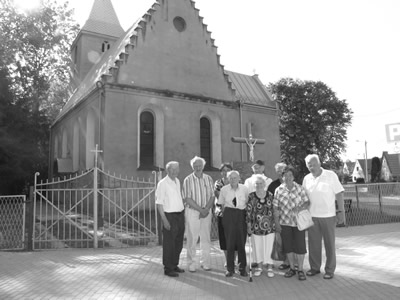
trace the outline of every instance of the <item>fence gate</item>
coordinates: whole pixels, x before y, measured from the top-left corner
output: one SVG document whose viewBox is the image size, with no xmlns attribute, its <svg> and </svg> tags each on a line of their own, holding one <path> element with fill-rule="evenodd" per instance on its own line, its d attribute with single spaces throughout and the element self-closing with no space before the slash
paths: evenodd
<svg viewBox="0 0 400 300">
<path fill-rule="evenodd" d="M 153 171 L 151 179 L 142 180 L 108 174 L 96 167 L 81 174 L 72 177 L 37 183 L 37 177 L 39 173 L 35 174 L 34 197 L 34 214 L 33 249 L 86 248 L 125 247 L 154 244 L 158 242 L 157 229 L 157 215 L 155 205 L 155 194 L 157 173 Z"/>
<path fill-rule="evenodd" d="M 24 249 L 25 245 L 25 219 L 26 199 L 25 195 L 15 195 L 11 196 L 0 196 L 0 250 L 19 250 Z"/>
</svg>

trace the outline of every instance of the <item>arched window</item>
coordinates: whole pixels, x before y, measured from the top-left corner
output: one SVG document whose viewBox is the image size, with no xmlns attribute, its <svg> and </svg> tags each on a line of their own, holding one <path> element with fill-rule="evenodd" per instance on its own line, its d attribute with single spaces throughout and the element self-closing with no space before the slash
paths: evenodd
<svg viewBox="0 0 400 300">
<path fill-rule="evenodd" d="M 73 139 L 73 152 L 72 156 L 73 164 L 73 171 L 78 171 L 79 169 L 79 162 L 80 158 L 79 147 L 80 149 L 79 140 L 79 124 L 78 122 L 74 124 Z"/>
<path fill-rule="evenodd" d="M 68 154 L 68 148 L 67 133 L 65 129 L 63 130 L 62 141 L 62 151 L 61 156 L 62 158 L 66 158 Z"/>
<path fill-rule="evenodd" d="M 147 111 L 141 113 L 140 118 L 140 167 L 154 167 L 154 136 L 155 138 L 154 131 L 154 117 L 152 113 Z"/>
<path fill-rule="evenodd" d="M 208 168 L 212 167 L 211 146 L 211 127 L 210 122 L 207 117 L 202 117 L 200 120 L 200 156 L 206 160 L 206 167 Z"/>
<path fill-rule="evenodd" d="M 91 151 L 95 149 L 95 130 L 96 118 L 95 113 L 92 109 L 88 114 L 87 116 L 86 125 L 86 138 L 85 136 L 86 144 L 86 169 L 89 169 L 94 167 L 95 160 L 95 156 L 94 152 Z"/>
<path fill-rule="evenodd" d="M 102 52 L 104 52 L 108 50 L 109 48 L 110 50 L 110 45 L 108 41 L 104 41 L 102 44 Z"/>
</svg>

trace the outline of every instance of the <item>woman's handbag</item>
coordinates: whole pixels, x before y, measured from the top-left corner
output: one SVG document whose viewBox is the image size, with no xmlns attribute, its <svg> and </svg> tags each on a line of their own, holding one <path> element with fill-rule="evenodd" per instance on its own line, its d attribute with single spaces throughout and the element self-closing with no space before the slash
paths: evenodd
<svg viewBox="0 0 400 300">
<path fill-rule="evenodd" d="M 280 233 L 275 233 L 275 237 L 273 245 L 272 253 L 271 254 L 271 258 L 274 260 L 280 261 L 284 261 L 286 258 L 286 256 L 284 252 L 283 251 L 282 241 Z"/>
<path fill-rule="evenodd" d="M 305 209 L 301 210 L 296 214 L 296 220 L 298 229 L 301 231 L 305 230 L 309 228 L 314 225 L 311 214 L 310 214 L 309 210 Z"/>
</svg>

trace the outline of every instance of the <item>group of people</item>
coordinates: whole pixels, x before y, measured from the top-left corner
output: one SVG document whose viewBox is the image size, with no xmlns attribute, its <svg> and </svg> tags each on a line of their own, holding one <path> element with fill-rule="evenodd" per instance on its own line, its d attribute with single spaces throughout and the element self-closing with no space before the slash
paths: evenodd
<svg viewBox="0 0 400 300">
<path fill-rule="evenodd" d="M 164 274 L 174 278 L 186 271 L 179 267 L 179 257 L 183 247 L 183 240 L 186 233 L 188 270 L 193 273 L 200 267 L 207 271 L 211 270 L 210 250 L 211 246 L 211 226 L 214 207 L 217 218 L 220 247 L 225 253 L 226 263 L 226 277 L 232 277 L 235 273 L 235 262 L 237 257 L 237 265 L 240 276 L 248 276 L 246 252 L 245 247 L 248 235 L 250 240 L 252 268 L 254 276 L 260 276 L 265 266 L 267 277 L 274 277 L 274 262 L 271 255 L 276 234 L 281 234 L 283 249 L 287 259 L 278 268 L 286 271 L 284 277 L 289 278 L 297 274 L 299 280 L 305 280 L 306 276 L 313 276 L 320 273 L 322 261 L 322 238 L 324 242 L 326 258 L 324 280 L 333 278 L 336 266 L 335 241 L 335 230 L 337 217 L 340 224 L 344 222 L 343 188 L 334 172 L 323 169 L 318 156 L 312 153 L 304 159 L 310 172 L 304 179 L 302 185 L 295 182 L 296 172 L 294 168 L 283 163 L 276 164 L 275 168 L 278 178 L 274 181 L 264 175 L 264 162 L 258 159 L 252 167 L 253 175 L 241 185 L 239 172 L 233 169 L 230 164 L 224 163 L 220 169 L 222 177 L 214 183 L 211 177 L 204 173 L 205 159 L 196 156 L 190 162 L 193 172 L 184 179 L 182 189 L 178 177 L 180 164 L 174 160 L 166 164 L 167 175 L 158 184 L 156 192 L 156 202 L 163 224 L 163 256 Z M 308 245 L 310 270 L 304 273 L 303 266 L 304 258 L 307 251 L 305 233 L 297 228 L 296 213 L 307 208 L 311 213 L 314 225 L 308 229 Z M 201 258 L 196 258 L 197 243 L 200 237 Z M 340 209 L 336 210 L 336 201 Z"/>
</svg>

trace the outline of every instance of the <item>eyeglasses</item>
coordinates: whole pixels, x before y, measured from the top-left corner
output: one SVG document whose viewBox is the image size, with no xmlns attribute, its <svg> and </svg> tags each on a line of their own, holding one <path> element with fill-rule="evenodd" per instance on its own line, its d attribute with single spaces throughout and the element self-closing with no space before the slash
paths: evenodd
<svg viewBox="0 0 400 300">
<path fill-rule="evenodd" d="M 236 197 L 232 200 L 232 202 L 235 208 L 237 206 L 237 202 Z"/>
</svg>

